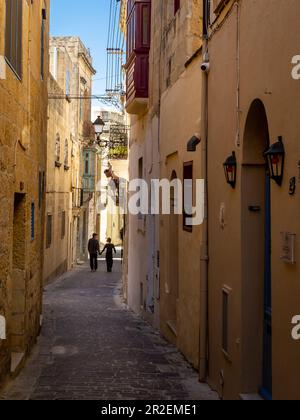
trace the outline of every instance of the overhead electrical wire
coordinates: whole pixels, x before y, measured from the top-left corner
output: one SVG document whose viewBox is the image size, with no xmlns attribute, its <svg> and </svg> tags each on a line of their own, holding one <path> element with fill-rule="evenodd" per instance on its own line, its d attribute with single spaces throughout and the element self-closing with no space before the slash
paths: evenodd
<svg viewBox="0 0 300 420">
<path fill-rule="evenodd" d="M 124 88 L 123 78 L 124 50 L 125 40 L 120 26 L 121 12 L 121 8 L 122 4 L 120 0 L 110 0 L 109 25 L 108 31 L 107 52 L 107 62 L 106 91 L 108 95 L 116 96 L 123 94 Z"/>
<path fill-rule="evenodd" d="M 101 78 L 93 79 L 94 81 L 106 79 L 106 93 L 102 95 L 82 95 L 62 94 L 60 95 L 49 93 L 49 100 L 60 100 L 64 99 L 75 100 L 98 100 L 101 102 L 112 105 L 122 110 L 123 108 L 121 98 L 124 94 L 124 78 L 123 69 L 125 57 L 125 37 L 121 28 L 122 4 L 122 0 L 110 0 L 108 33 L 107 42 L 106 78 Z"/>
</svg>

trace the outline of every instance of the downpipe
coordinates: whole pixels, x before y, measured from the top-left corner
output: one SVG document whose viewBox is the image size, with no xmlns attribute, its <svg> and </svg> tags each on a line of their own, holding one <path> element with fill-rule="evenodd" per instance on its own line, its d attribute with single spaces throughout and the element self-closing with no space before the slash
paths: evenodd
<svg viewBox="0 0 300 420">
<path fill-rule="evenodd" d="M 209 252 L 208 217 L 208 72 L 203 72 L 202 87 L 201 129 L 201 143 L 202 147 L 201 152 L 201 176 L 205 183 L 204 206 L 204 219 L 202 228 L 201 254 L 200 259 L 200 335 L 199 368 L 199 376 L 200 382 L 204 382 L 207 380 L 208 372 L 208 294 L 208 274 Z M 208 39 L 203 39 L 203 46 L 204 56 L 208 56 Z"/>
</svg>

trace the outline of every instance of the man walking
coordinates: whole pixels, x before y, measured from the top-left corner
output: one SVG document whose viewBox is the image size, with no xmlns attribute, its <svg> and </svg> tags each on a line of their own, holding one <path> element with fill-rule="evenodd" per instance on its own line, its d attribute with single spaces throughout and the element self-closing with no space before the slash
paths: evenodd
<svg viewBox="0 0 300 420">
<path fill-rule="evenodd" d="M 98 235 L 97 234 L 93 234 L 93 236 L 89 241 L 88 245 L 88 249 L 90 256 L 90 262 L 91 272 L 96 272 L 98 268 L 98 254 L 100 254 L 100 248 L 99 243 L 97 239 Z"/>
</svg>

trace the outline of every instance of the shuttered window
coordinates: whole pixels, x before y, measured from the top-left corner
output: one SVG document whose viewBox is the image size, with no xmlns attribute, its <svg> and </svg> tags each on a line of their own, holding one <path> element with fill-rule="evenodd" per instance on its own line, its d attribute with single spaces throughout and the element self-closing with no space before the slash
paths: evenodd
<svg viewBox="0 0 300 420">
<path fill-rule="evenodd" d="M 64 239 L 66 235 L 66 212 L 64 211 L 62 212 L 61 227 L 61 239 Z"/>
<path fill-rule="evenodd" d="M 51 214 L 49 214 L 47 215 L 46 230 L 46 248 L 50 248 L 52 243 L 52 230 L 53 218 Z"/>
<path fill-rule="evenodd" d="M 6 0 L 6 11 L 5 50 L 5 54 L 6 60 L 17 76 L 21 79 L 22 75 L 22 10 L 23 2 L 20 0 Z"/>
</svg>

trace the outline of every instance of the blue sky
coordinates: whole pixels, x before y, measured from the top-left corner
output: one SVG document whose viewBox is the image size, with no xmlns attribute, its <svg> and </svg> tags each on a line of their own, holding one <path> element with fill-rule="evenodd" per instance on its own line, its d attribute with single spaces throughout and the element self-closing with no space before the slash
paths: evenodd
<svg viewBox="0 0 300 420">
<path fill-rule="evenodd" d="M 106 82 L 105 78 L 106 74 L 106 55 L 107 39 L 109 20 L 109 16 L 110 0 L 51 0 L 51 27 L 50 31 L 52 36 L 79 36 L 87 47 L 90 48 L 93 59 L 94 66 L 97 71 L 94 81 L 93 94 L 105 94 Z"/>
</svg>

